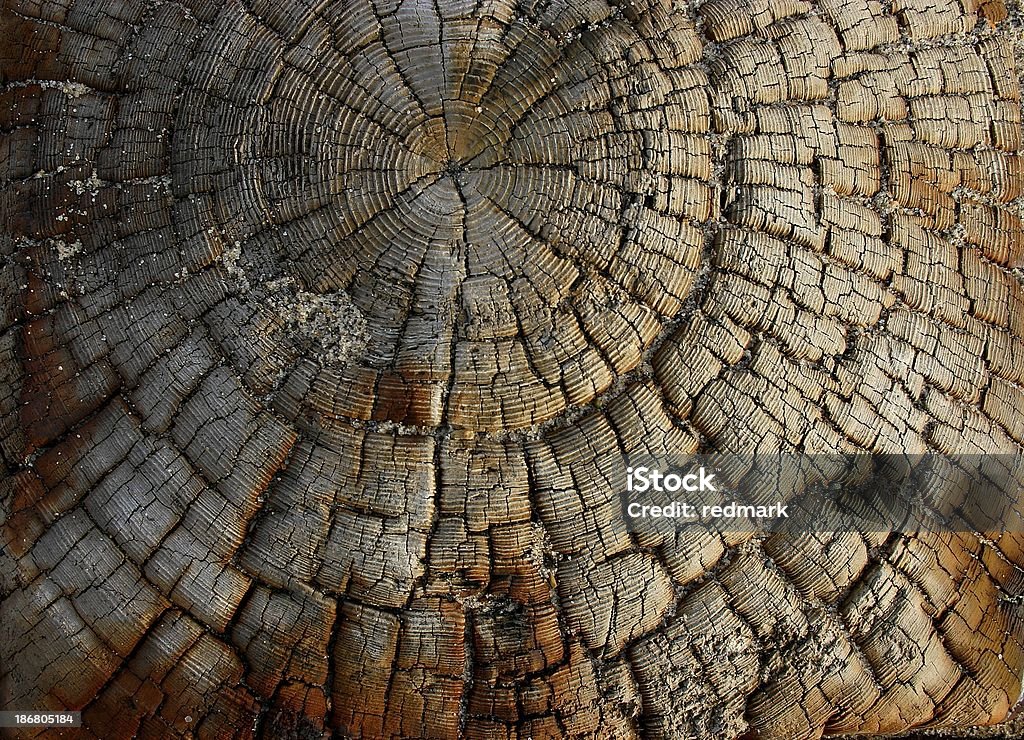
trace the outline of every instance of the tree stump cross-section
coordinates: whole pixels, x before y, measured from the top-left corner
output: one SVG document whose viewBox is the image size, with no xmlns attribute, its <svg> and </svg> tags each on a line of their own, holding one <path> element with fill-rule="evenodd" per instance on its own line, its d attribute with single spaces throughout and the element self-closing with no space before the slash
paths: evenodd
<svg viewBox="0 0 1024 740">
<path fill-rule="evenodd" d="M 622 456 L 671 451 L 1019 455 L 1024 444 L 1024 321 L 1019 6 L 999 0 L 118 0 L 0 0 L 0 710 L 81 710 L 81 730 L 8 729 L 12 737 L 147 738 L 798 738 L 943 727 L 951 732 L 1002 721 L 1021 696 L 1024 535 L 1017 531 L 809 531 L 798 535 L 699 528 L 635 532 L 621 513 Z"/>
</svg>

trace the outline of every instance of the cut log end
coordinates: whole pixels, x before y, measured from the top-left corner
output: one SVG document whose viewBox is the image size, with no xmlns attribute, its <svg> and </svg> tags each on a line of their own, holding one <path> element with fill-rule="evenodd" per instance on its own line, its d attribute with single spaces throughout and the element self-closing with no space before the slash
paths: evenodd
<svg viewBox="0 0 1024 740">
<path fill-rule="evenodd" d="M 69 3 L 12 0 L 0 11 L 0 561 L 0 710 L 81 710 L 84 737 L 256 738 L 803 737 L 962 728 L 1001 722 L 1019 700 L 1024 664 L 1020 615 L 1024 538 L 1020 531 L 859 531 L 779 533 L 627 527 L 620 504 L 623 455 L 716 452 L 1020 454 L 1024 439 L 1024 324 L 1019 9 L 997 0 L 776 0 L 483 2 L 392 0 Z"/>
</svg>

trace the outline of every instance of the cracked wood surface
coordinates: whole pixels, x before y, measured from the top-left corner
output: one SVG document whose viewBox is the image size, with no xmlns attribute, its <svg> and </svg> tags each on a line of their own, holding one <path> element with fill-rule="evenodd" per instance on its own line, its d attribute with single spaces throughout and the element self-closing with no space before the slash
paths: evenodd
<svg viewBox="0 0 1024 740">
<path fill-rule="evenodd" d="M 1024 311 L 1021 287 L 1021 108 L 1011 23 L 1000 0 L 707 0 L 701 3 L 601 0 L 120 0 L 3 0 L 0 17 L 0 585 L 0 703 L 13 709 L 82 708 L 86 737 L 583 738 L 800 737 L 998 723 L 1019 698 L 1022 670 L 1022 535 L 1003 533 L 629 533 L 618 508 L 616 466 L 622 453 L 679 449 L 982 453 L 1019 451 L 1024 440 Z"/>
</svg>

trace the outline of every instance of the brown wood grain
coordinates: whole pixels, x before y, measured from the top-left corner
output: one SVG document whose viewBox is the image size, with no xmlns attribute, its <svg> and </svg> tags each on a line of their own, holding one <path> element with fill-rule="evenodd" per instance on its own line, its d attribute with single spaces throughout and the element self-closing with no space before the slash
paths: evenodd
<svg viewBox="0 0 1024 740">
<path fill-rule="evenodd" d="M 629 531 L 621 513 L 616 476 L 623 455 L 670 450 L 1019 454 L 1024 443 L 1024 320 L 1019 7 L 996 0 L 549 0 L 44 0 L 0 0 L 0 708 L 82 710 L 84 738 L 806 738 L 938 728 L 955 734 L 1002 721 L 1021 696 L 1024 541 L 1020 532 L 811 532 L 795 535 L 709 530 Z"/>
</svg>

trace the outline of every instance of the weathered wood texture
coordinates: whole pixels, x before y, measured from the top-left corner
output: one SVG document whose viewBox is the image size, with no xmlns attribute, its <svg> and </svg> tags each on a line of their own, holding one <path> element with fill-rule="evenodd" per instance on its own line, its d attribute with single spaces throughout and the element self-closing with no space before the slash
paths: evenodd
<svg viewBox="0 0 1024 740">
<path fill-rule="evenodd" d="M 1011 33 L 999 0 L 712 0 L 691 4 L 652 0 L 213 0 L 4 0 L 0 18 L 0 588 L 0 697 L 7 708 L 83 708 L 86 737 L 457 737 L 795 737 L 999 722 L 1018 698 L 1022 674 L 1021 535 L 851 533 L 790 538 L 710 533 L 671 537 L 628 534 L 612 490 L 619 453 L 670 446 L 735 450 L 994 452 L 1020 450 L 1024 437 L 1024 311 L 1021 287 L 1021 106 Z"/>
</svg>

